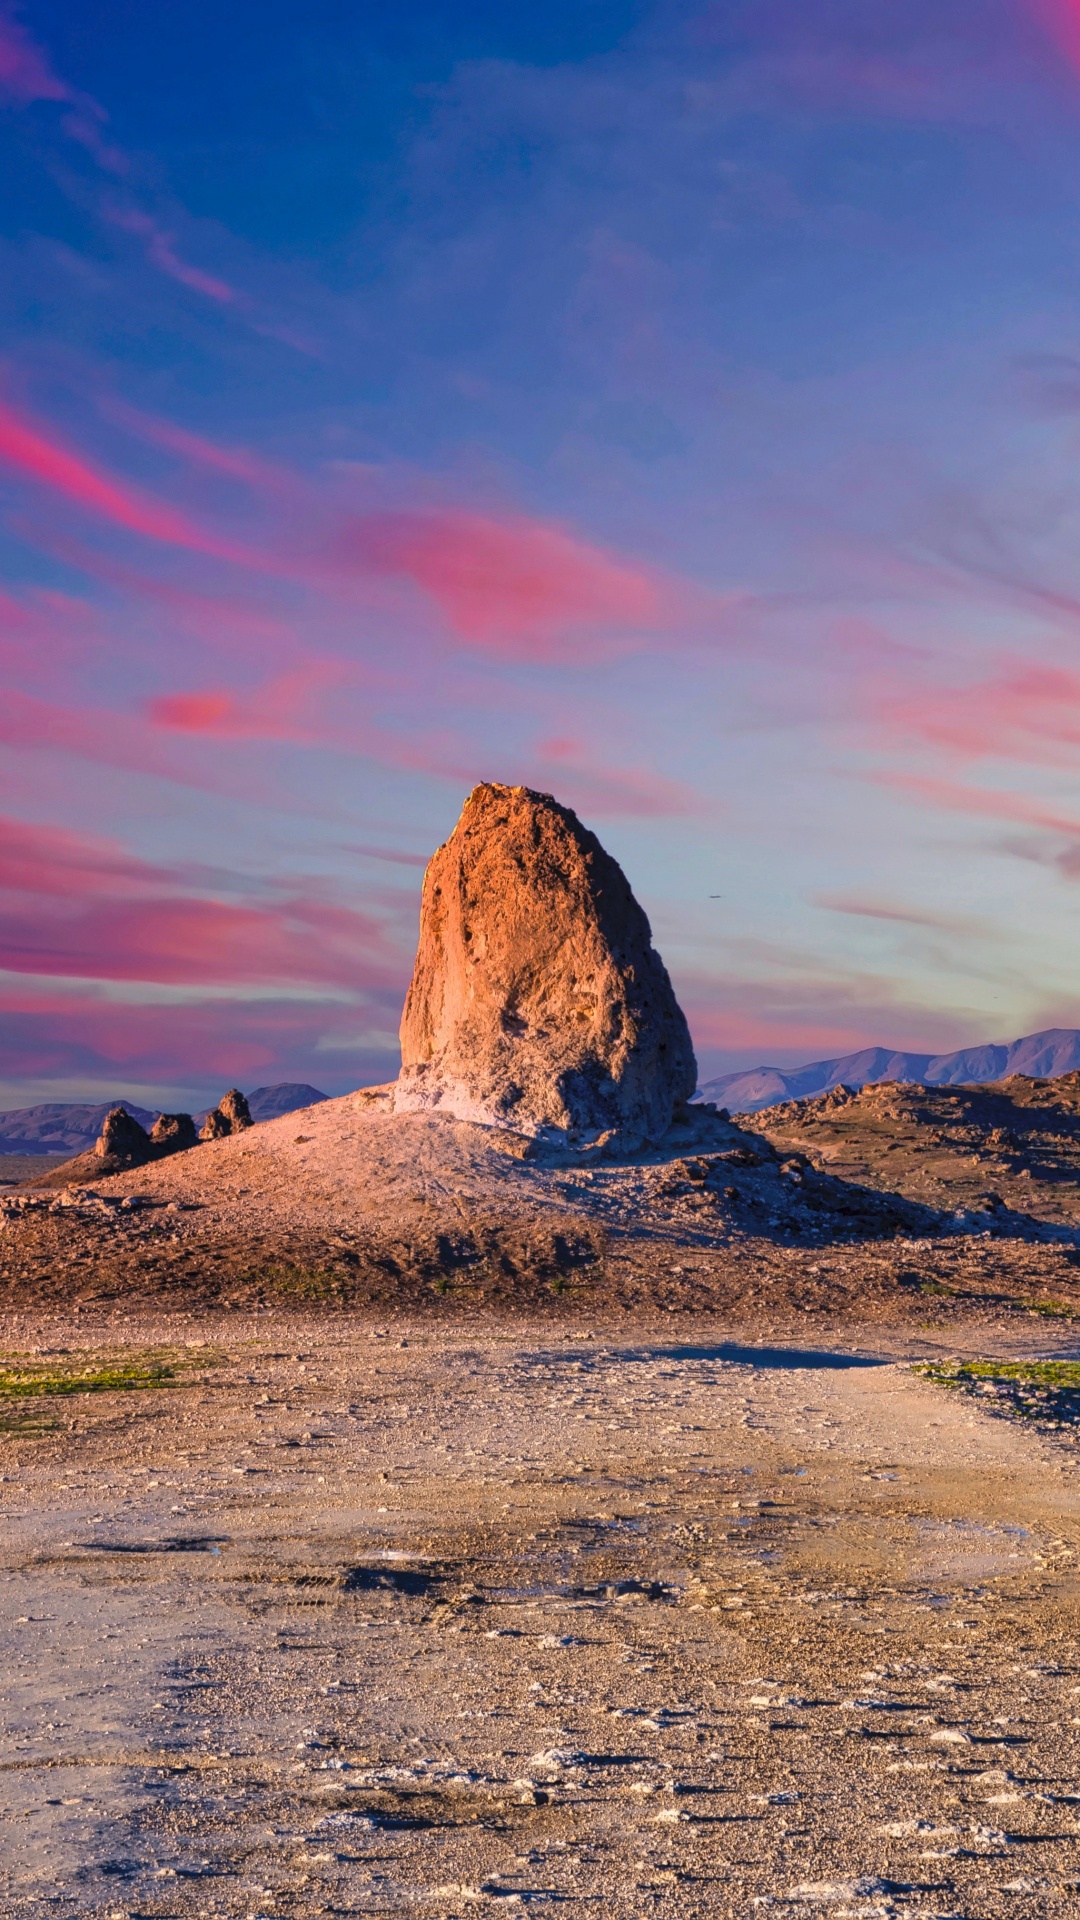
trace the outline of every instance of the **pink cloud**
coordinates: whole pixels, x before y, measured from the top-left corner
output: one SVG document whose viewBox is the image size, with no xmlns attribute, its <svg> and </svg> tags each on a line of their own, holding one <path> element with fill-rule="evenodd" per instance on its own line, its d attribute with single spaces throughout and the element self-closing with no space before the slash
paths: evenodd
<svg viewBox="0 0 1080 1920">
<path fill-rule="evenodd" d="M 235 734 L 238 730 L 238 702 L 233 694 L 219 692 L 204 692 L 163 696 L 148 702 L 148 714 L 156 725 L 184 732 Z"/>
<path fill-rule="evenodd" d="M 877 783 L 900 790 L 936 806 L 970 815 L 1025 825 L 1072 839 L 1080 839 L 1080 820 L 1064 815 L 1025 795 L 1007 790 L 971 787 L 952 780 L 896 772 L 870 775 Z"/>
<path fill-rule="evenodd" d="M 69 450 L 36 423 L 0 401 L 0 461 L 34 483 L 72 502 L 77 507 L 122 529 L 156 541 L 251 564 L 251 556 L 210 537 L 174 509 L 107 475 L 80 455 Z"/>
<path fill-rule="evenodd" d="M 579 740 L 558 737 L 539 742 L 522 778 L 526 784 L 544 789 L 551 788 L 581 811 L 601 817 L 683 817 L 707 810 L 702 796 L 685 783 L 643 769 L 623 768 L 604 763 Z"/>
<path fill-rule="evenodd" d="M 558 525 L 522 515 L 494 517 L 467 510 L 448 508 L 374 514 L 357 523 L 347 540 L 349 553 L 369 569 L 409 580 L 435 602 L 451 630 L 470 646 L 509 660 L 573 659 L 586 638 L 592 651 L 625 642 L 627 635 L 641 636 L 685 615 L 684 596 L 646 567 L 632 565 L 578 538 Z"/>
<path fill-rule="evenodd" d="M 237 772 L 217 766 L 213 769 L 190 767 L 169 750 L 169 742 L 143 718 L 89 706 L 74 708 L 9 688 L 0 704 L 0 742 L 13 749 L 57 752 L 120 770 L 178 781 L 185 785 L 239 795 L 250 788 L 250 780 Z"/>
<path fill-rule="evenodd" d="M 61 123 L 68 136 L 86 149 L 103 169 L 118 175 L 124 175 L 128 169 L 126 157 L 103 138 L 102 129 L 109 116 L 91 97 L 75 91 L 55 73 L 44 50 L 35 44 L 21 24 L 6 10 L 0 10 L 0 97 L 23 106 L 39 101 L 67 104 L 71 108 Z"/>
<path fill-rule="evenodd" d="M 1007 660 L 999 672 L 967 687 L 926 689 L 915 696 L 890 692 L 876 696 L 875 705 L 889 732 L 905 738 L 918 738 L 950 750 L 964 758 L 1001 757 L 1034 764 L 1044 763 L 1049 748 L 1073 749 L 1080 745 L 1080 674 L 1067 668 Z"/>
<path fill-rule="evenodd" d="M 446 728 L 422 730 L 414 727 L 402 732 L 370 720 L 304 714 L 297 699 L 290 700 L 281 689 L 293 680 L 302 686 L 304 675 L 284 676 L 282 682 L 244 698 L 218 688 L 160 697 L 149 703 L 148 716 L 155 727 L 190 739 L 283 742 L 364 756 L 383 766 L 449 780 L 467 789 L 479 779 L 489 777 L 469 743 Z"/>
<path fill-rule="evenodd" d="M 327 1088 L 327 1068 L 332 1061 L 331 1089 L 344 1071 L 353 1084 L 392 1076 L 397 1062 L 386 1046 L 358 1047 L 328 1056 L 320 1043 L 342 1029 L 342 1008 L 317 1000 L 260 998 L 252 1003 L 209 995 L 192 1000 L 142 1003 L 129 997 L 120 1002 L 91 987 L 59 990 L 39 982 L 0 982 L 0 1075 L 24 1080 L 93 1079 L 118 1096 L 131 1091 L 124 1081 L 193 1086 L 238 1083 L 249 1089 L 259 1081 L 302 1079 Z M 365 1004 L 373 1003 L 378 1027 L 394 1030 L 399 996 L 373 993 L 345 1011 L 344 1021 L 363 1032 Z"/>
<path fill-rule="evenodd" d="M 339 696 L 329 712 L 320 697 L 330 690 L 339 695 L 356 670 L 338 662 L 311 662 L 243 696 L 226 689 L 212 688 L 158 696 L 147 704 L 148 717 L 157 728 L 191 737 L 284 741 L 361 753 L 386 765 L 439 776 L 469 786 L 479 779 L 497 777 L 555 791 L 583 811 L 601 817 L 683 817 L 707 810 L 702 796 L 685 783 L 645 769 L 610 765 L 579 739 L 559 736 L 541 740 L 531 752 L 498 765 L 499 755 L 478 755 L 474 746 L 446 730 L 402 734 L 364 718 L 343 717 Z"/>
<path fill-rule="evenodd" d="M 282 796 L 271 775 L 235 754 L 222 755 L 215 747 L 223 738 L 245 743 L 290 743 L 364 755 L 380 764 L 439 774 L 439 743 L 429 744 L 423 736 L 400 738 L 373 725 L 318 726 L 282 712 L 275 715 L 226 691 L 180 695 L 153 703 L 149 715 L 118 712 L 104 708 L 67 706 L 12 689 L 0 700 L 0 743 L 12 749 L 52 753 L 249 803 L 282 804 Z M 287 804 L 303 811 L 304 803 L 293 791 Z M 9 790 L 14 790 L 14 768 L 10 756 Z M 457 776 L 467 785 L 472 776 L 469 772 Z"/>
<path fill-rule="evenodd" d="M 802 1055 L 818 1053 L 823 1057 L 850 1052 L 878 1042 L 868 1038 L 866 1026 L 841 1018 L 830 1021 L 801 1015 L 797 1012 L 762 1014 L 750 1009 L 717 1009 L 687 1001 L 684 995 L 683 1004 L 690 1024 L 696 1048 L 729 1051 L 756 1049 L 775 1055 L 779 1051 L 794 1059 Z"/>
<path fill-rule="evenodd" d="M 50 539 L 49 550 L 55 558 L 85 573 L 122 599 L 138 618 L 152 616 L 155 634 L 168 630 L 219 655 L 226 650 L 241 659 L 262 662 L 293 658 L 305 648 L 303 625 L 270 600 L 271 587 L 262 585 L 222 593 L 180 584 L 174 579 L 160 577 L 69 536 Z M 274 582 L 288 575 L 279 567 Z M 184 646 L 184 658 L 191 658 L 191 648 Z"/>
<path fill-rule="evenodd" d="M 111 844 L 69 831 L 0 817 L 0 891 L 9 892 L 90 896 L 112 893 L 119 889 L 140 891 L 162 885 L 166 871 L 137 861 Z"/>
<path fill-rule="evenodd" d="M 213 689 L 165 695 L 149 701 L 147 711 L 153 725 L 182 733 L 238 739 L 266 739 L 312 744 L 357 740 L 338 720 L 330 722 L 317 712 L 318 697 L 358 677 L 358 670 L 342 662 L 309 659 L 304 665 L 269 682 L 245 697 L 226 690 Z"/>
<path fill-rule="evenodd" d="M 35 101 L 67 102 L 72 98 L 71 91 L 53 71 L 43 50 L 37 47 L 21 24 L 6 11 L 0 11 L 0 94 L 19 104 L 29 104 Z"/>
<path fill-rule="evenodd" d="M 40 101 L 68 104 L 70 110 L 60 123 L 68 137 L 87 150 L 102 170 L 122 178 L 130 172 L 127 156 L 104 138 L 102 130 L 109 117 L 96 100 L 73 89 L 55 73 L 44 50 L 38 47 L 9 11 L 0 10 L 0 97 L 24 106 Z M 241 300 L 235 289 L 224 280 L 193 265 L 176 252 L 175 235 L 144 209 L 130 205 L 122 207 L 105 206 L 101 209 L 104 219 L 142 240 L 149 262 L 175 281 L 220 304 L 234 305 Z"/>
<path fill-rule="evenodd" d="M 900 117 L 942 117 L 955 107 L 955 82 L 951 86 L 949 74 L 932 65 L 883 55 L 860 54 L 834 46 L 827 49 L 802 51 L 779 57 L 768 65 L 785 86 L 819 111 L 848 112 L 870 109 Z"/>
<path fill-rule="evenodd" d="M 97 610 L 83 600 L 51 590 L 33 589 L 22 600 L 0 589 L 0 658 L 8 664 L 28 670 L 37 678 L 50 678 L 59 662 L 85 658 L 87 650 L 98 646 L 102 638 L 102 629 Z"/>
<path fill-rule="evenodd" d="M 964 916 L 937 912 L 902 903 L 893 903 L 858 895 L 820 894 L 815 897 L 815 904 L 832 912 L 923 929 L 930 932 L 985 940 L 993 937 L 993 931 L 986 922 Z"/>
<path fill-rule="evenodd" d="M 202 746 L 224 739 L 291 743 L 365 755 L 380 764 L 449 777 L 467 785 L 479 776 L 464 754 L 459 764 L 446 737 L 412 732 L 404 737 L 365 721 L 332 724 L 289 711 L 283 690 L 276 709 L 258 694 L 244 697 L 219 689 L 159 697 L 144 716 L 101 708 L 64 706 L 11 688 L 0 703 L 0 743 L 15 749 L 52 752 L 238 799 L 280 803 L 280 795 L 235 756 L 207 755 Z"/>
<path fill-rule="evenodd" d="M 236 478 L 289 505 L 290 544 L 268 531 L 258 546 L 243 546 L 210 532 L 181 510 L 122 479 L 62 442 L 53 429 L 0 400 L 0 466 L 121 531 L 220 559 L 319 595 L 338 618 L 355 606 L 359 572 L 367 603 L 399 622 L 407 612 L 396 589 L 375 581 L 406 581 L 435 603 L 451 632 L 467 646 L 508 662 L 597 660 L 706 619 L 714 630 L 746 596 L 709 594 L 607 552 L 563 528 L 519 513 L 496 518 L 456 507 L 373 513 L 347 523 L 330 554 L 305 550 L 297 525 L 326 518 L 327 509 L 296 475 L 162 421 L 107 404 L 105 410 L 146 438 L 198 466 Z M 133 581 L 108 559 L 74 546 L 64 533 L 48 527 L 40 537 L 52 552 L 107 579 Z M 204 638 L 196 596 L 167 584 L 143 580 L 140 592 L 189 606 Z M 257 616 L 265 632 L 268 619 L 283 631 L 280 615 Z"/>
<path fill-rule="evenodd" d="M 15 973 L 191 986 L 294 984 L 336 989 L 387 988 L 402 979 L 402 961 L 380 919 L 298 890 L 279 889 L 257 899 L 222 898 L 223 888 L 199 887 L 191 873 L 139 860 L 114 844 L 59 829 L 0 818 L 0 970 Z"/>
<path fill-rule="evenodd" d="M 1080 71 L 1080 0 L 1028 0 L 1034 17 L 1075 67 Z"/>
</svg>

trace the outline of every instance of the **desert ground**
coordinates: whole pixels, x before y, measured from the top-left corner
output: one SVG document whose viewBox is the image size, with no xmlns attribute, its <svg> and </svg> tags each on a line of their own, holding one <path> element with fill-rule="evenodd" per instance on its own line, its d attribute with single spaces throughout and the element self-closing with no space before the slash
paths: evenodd
<svg viewBox="0 0 1080 1920">
<path fill-rule="evenodd" d="M 998 1403 L 919 1374 L 913 1361 L 1066 1350 L 1035 1317 L 931 1324 L 861 1328 L 797 1314 L 748 1325 L 670 1313 L 599 1318 L 557 1317 L 318 1311 L 125 1312 L 12 1311 L 7 1342 L 42 1391 L 5 1402 L 3 1505 L 6 1837 L 0 1910 L 10 1916 L 278 1916 L 540 1910 L 609 1916 L 751 1914 L 1026 1916 L 1074 1913 L 1080 1884 L 1080 1469 L 1069 1423 L 1012 1419 Z M 97 1369 L 106 1390 L 68 1396 L 48 1388 Z"/>
<path fill-rule="evenodd" d="M 0 1912 L 13 1920 L 415 1913 L 435 1920 L 504 1906 L 589 1915 L 922 1915 L 972 1920 L 1074 1913 L 1080 1888 L 1080 1405 L 1076 1088 L 864 1091 L 747 1119 L 691 1114 L 658 1149 L 623 1160 L 526 1152 L 485 1128 L 390 1110 L 379 1091 L 343 1098 L 91 1183 L 84 1167 L 20 1170 L 0 1204 L 0 1493 L 3 1503 L 6 1838 Z"/>
</svg>

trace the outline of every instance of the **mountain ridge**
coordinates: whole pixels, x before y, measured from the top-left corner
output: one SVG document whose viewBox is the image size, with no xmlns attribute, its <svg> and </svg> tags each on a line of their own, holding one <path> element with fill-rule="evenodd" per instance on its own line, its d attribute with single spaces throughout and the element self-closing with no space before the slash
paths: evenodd
<svg viewBox="0 0 1080 1920">
<path fill-rule="evenodd" d="M 1006 1043 L 987 1043 L 939 1055 L 875 1047 L 789 1069 L 762 1066 L 715 1077 L 701 1084 L 694 1099 L 712 1101 L 734 1112 L 754 1112 L 792 1099 L 813 1098 L 840 1084 L 856 1087 L 887 1081 L 906 1081 L 928 1085 L 987 1084 L 1015 1073 L 1038 1079 L 1052 1079 L 1080 1068 L 1080 1029 L 1049 1029 Z"/>
</svg>

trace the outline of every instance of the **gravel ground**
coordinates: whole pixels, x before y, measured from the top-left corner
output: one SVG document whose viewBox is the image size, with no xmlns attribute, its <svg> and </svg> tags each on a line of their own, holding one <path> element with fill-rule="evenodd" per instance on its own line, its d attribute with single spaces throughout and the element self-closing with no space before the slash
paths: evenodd
<svg viewBox="0 0 1080 1920">
<path fill-rule="evenodd" d="M 12 1313 L 6 1343 L 57 1370 L 122 1355 L 171 1355 L 177 1383 L 168 1389 L 4 1403 L 2 1609 L 7 1823 L 0 1910 L 6 1916 L 300 1916 L 408 1911 L 426 1917 L 534 1908 L 581 1916 L 806 1914 L 1004 1916 L 1073 1914 L 1080 1889 L 1080 1467 L 1068 1438 L 1012 1421 L 910 1371 L 915 1355 L 1018 1350 L 1026 1329 L 846 1333 L 818 1325 L 659 1318 L 565 1324 L 480 1317 L 468 1327 L 419 1316 L 115 1312 L 108 1320 Z"/>
</svg>

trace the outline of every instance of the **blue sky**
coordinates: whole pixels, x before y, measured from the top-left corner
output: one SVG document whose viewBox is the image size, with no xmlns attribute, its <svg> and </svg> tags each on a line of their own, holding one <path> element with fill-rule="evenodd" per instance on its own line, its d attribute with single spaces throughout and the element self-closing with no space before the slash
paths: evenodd
<svg viewBox="0 0 1080 1920">
<path fill-rule="evenodd" d="M 477 778 L 525 781 L 572 803 L 625 864 L 688 1010 L 703 1068 L 805 1059 L 874 1042 L 939 1049 L 1080 1019 L 1073 958 L 1080 873 L 1077 438 L 1080 415 L 1080 9 L 1069 0 L 823 4 L 350 7 L 278 3 L 249 8 L 28 5 L 0 11 L 0 539 L 0 1096 L 5 1104 L 97 1094 L 198 1103 L 222 1085 L 305 1077 L 333 1092 L 391 1073 L 423 864 Z"/>
</svg>

